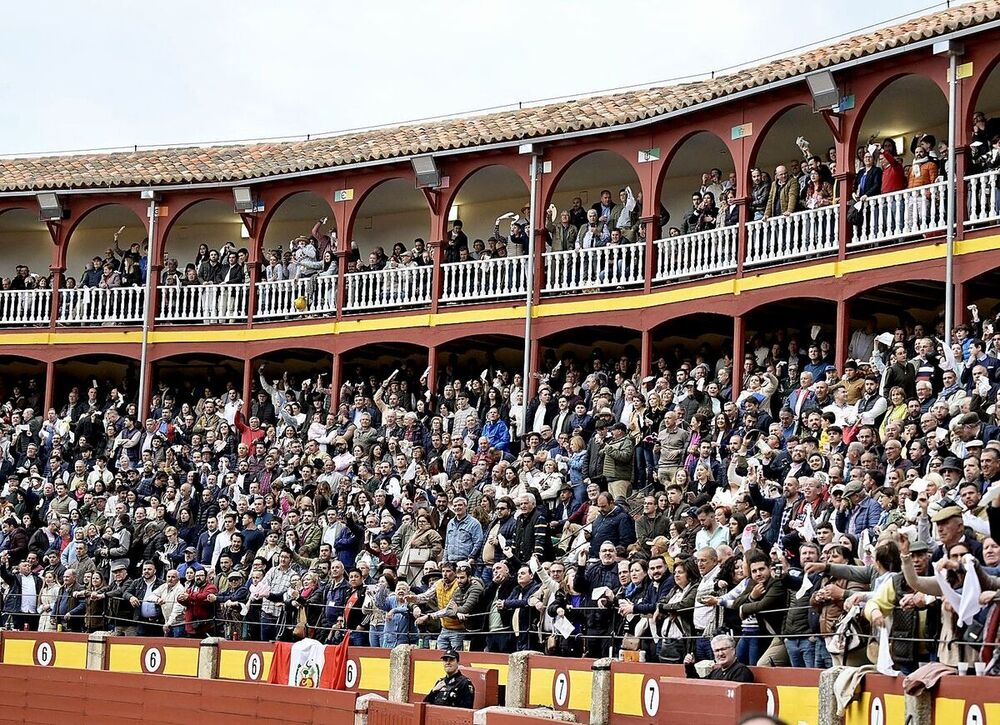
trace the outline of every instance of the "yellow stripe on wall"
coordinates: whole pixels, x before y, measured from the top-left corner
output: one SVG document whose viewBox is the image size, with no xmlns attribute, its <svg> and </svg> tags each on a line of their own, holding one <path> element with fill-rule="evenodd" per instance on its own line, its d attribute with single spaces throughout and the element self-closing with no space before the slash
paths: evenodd
<svg viewBox="0 0 1000 725">
<path fill-rule="evenodd" d="M 613 674 L 612 690 L 614 694 L 613 713 L 630 716 L 644 716 L 642 691 L 645 675 L 638 673 L 617 672 Z"/>
<path fill-rule="evenodd" d="M 499 686 L 506 686 L 508 682 L 508 676 L 509 666 L 505 664 L 500 664 L 476 662 L 470 662 L 469 666 L 477 669 L 492 670 L 496 670 L 498 673 L 498 682 Z"/>
<path fill-rule="evenodd" d="M 531 668 L 529 672 L 529 683 L 528 704 L 534 706 L 540 706 L 553 707 L 553 690 L 555 670 L 547 668 Z"/>
<path fill-rule="evenodd" d="M 961 725 L 964 722 L 965 708 L 965 700 L 949 698 L 934 697 L 934 704 L 935 722 L 940 725 L 949 724 Z M 988 722 L 995 722 L 989 719 L 989 715 L 984 713 Z"/>
<path fill-rule="evenodd" d="M 358 689 L 388 692 L 389 688 L 389 679 L 390 661 L 388 657 L 380 658 L 363 657 L 359 659 L 360 669 L 360 680 L 358 684 Z"/>
<path fill-rule="evenodd" d="M 787 686 L 780 685 L 775 688 L 777 690 L 779 711 L 777 715 L 789 723 L 811 725 L 818 725 L 818 704 L 819 692 L 817 687 Z"/>
<path fill-rule="evenodd" d="M 423 695 L 428 693 L 436 681 L 443 676 L 444 672 L 440 661 L 419 660 L 415 660 L 413 664 L 414 669 L 413 676 L 413 683 L 412 688 L 415 694 Z"/>
<path fill-rule="evenodd" d="M 593 672 L 590 670 L 568 670 L 569 682 L 569 698 L 566 709 L 589 712 L 591 707 L 593 684 Z"/>
<path fill-rule="evenodd" d="M 165 663 L 162 674 L 168 675 L 189 676 L 197 677 L 198 671 L 199 648 L 191 647 L 163 647 Z"/>
<path fill-rule="evenodd" d="M 245 665 L 249 652 L 242 650 L 236 650 L 220 649 L 219 654 L 219 668 L 218 675 L 220 679 L 235 680 L 246 680 Z"/>
<path fill-rule="evenodd" d="M 136 644 L 118 644 L 109 639 L 108 644 L 108 667 L 109 671 L 133 673 L 142 672 L 141 659 L 144 646 Z"/>
<path fill-rule="evenodd" d="M 4 664 L 25 665 L 34 665 L 34 650 L 36 643 L 34 640 L 17 639 L 9 639 L 4 642 L 4 655 L 3 660 Z"/>
</svg>

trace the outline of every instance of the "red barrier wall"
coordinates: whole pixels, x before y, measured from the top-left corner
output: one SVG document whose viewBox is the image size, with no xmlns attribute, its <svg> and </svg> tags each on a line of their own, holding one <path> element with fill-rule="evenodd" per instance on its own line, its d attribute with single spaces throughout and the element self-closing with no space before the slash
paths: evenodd
<svg viewBox="0 0 1000 725">
<path fill-rule="evenodd" d="M 166 723 L 185 725 L 210 720 L 213 725 L 245 723 L 252 719 L 272 723 L 321 723 L 353 721 L 356 694 L 329 690 L 310 690 L 280 686 L 167 676 L 153 677 L 141 674 L 125 674 L 85 670 L 73 671 L 27 666 L 2 665 L 0 669 L 0 718 L 8 722 L 25 722 L 58 725 L 81 720 L 105 723 Z"/>
</svg>

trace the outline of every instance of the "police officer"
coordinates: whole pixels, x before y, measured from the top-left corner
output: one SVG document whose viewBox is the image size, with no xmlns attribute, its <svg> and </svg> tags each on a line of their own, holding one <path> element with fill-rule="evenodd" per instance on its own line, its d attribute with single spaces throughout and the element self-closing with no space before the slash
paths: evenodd
<svg viewBox="0 0 1000 725">
<path fill-rule="evenodd" d="M 444 651 L 441 657 L 446 675 L 437 681 L 425 698 L 425 703 L 442 706 L 462 708 L 473 708 L 475 692 L 472 682 L 459 671 L 459 653 L 450 649 Z"/>
</svg>

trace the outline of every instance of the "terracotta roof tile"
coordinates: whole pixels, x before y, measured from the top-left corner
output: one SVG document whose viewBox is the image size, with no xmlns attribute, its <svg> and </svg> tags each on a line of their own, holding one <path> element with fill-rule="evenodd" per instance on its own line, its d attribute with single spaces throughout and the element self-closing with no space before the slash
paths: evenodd
<svg viewBox="0 0 1000 725">
<path fill-rule="evenodd" d="M 835 42 L 829 45 L 703 81 L 597 96 L 470 117 L 376 129 L 305 141 L 256 143 L 198 148 L 168 148 L 127 152 L 0 159 L 0 191 L 159 185 L 200 181 L 240 181 L 374 160 L 386 160 L 414 154 L 469 147 L 580 130 L 605 128 L 651 118 L 772 82 L 957 30 L 985 23 L 1000 17 L 1000 0 L 980 0 Z"/>
</svg>

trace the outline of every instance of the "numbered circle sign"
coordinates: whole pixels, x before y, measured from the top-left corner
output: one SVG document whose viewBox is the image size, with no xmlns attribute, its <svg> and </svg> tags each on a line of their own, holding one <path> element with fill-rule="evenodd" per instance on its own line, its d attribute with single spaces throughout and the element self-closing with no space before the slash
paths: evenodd
<svg viewBox="0 0 1000 725">
<path fill-rule="evenodd" d="M 985 725 L 985 719 L 979 705 L 973 704 L 969 706 L 965 722 L 966 725 Z"/>
<path fill-rule="evenodd" d="M 651 717 L 655 716 L 658 710 L 660 695 L 659 687 L 657 681 L 653 679 L 647 679 L 643 688 L 643 705 L 647 716 Z"/>
<path fill-rule="evenodd" d="M 160 648 L 154 647 L 148 647 L 143 651 L 141 664 L 144 672 L 149 673 L 162 673 L 165 663 L 165 658 L 164 653 Z"/>
<path fill-rule="evenodd" d="M 264 666 L 263 655 L 258 652 L 249 652 L 245 662 L 245 675 L 247 680 L 258 681 L 262 679 Z"/>
<path fill-rule="evenodd" d="M 55 651 L 52 642 L 48 641 L 40 641 L 36 643 L 34 650 L 34 660 L 36 665 L 47 667 L 53 666 L 55 658 Z"/>
<path fill-rule="evenodd" d="M 870 718 L 869 719 L 870 725 L 885 725 L 884 708 L 882 701 L 879 697 L 873 697 L 871 704 Z"/>
<path fill-rule="evenodd" d="M 565 673 L 561 672 L 557 674 L 554 683 L 554 701 L 557 707 L 564 707 L 568 701 L 569 687 L 568 677 Z"/>
<path fill-rule="evenodd" d="M 774 717 L 777 711 L 775 693 L 770 687 L 766 691 L 767 704 L 766 702 L 766 712 L 768 716 Z"/>
<path fill-rule="evenodd" d="M 346 664 L 345 681 L 346 687 L 353 688 L 357 685 L 359 678 L 359 664 L 354 659 L 349 659 Z"/>
</svg>

